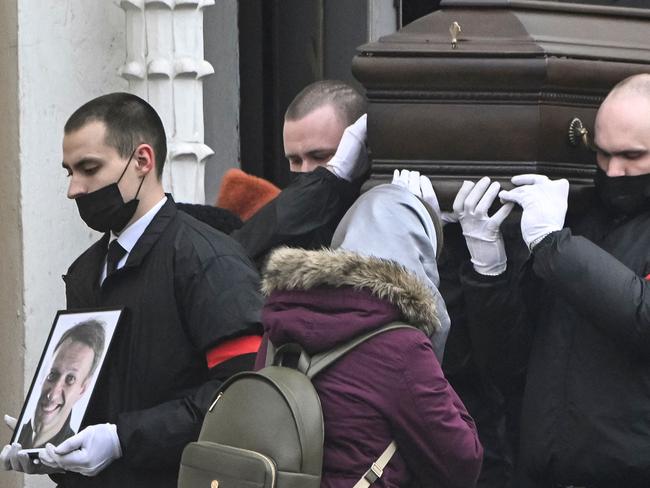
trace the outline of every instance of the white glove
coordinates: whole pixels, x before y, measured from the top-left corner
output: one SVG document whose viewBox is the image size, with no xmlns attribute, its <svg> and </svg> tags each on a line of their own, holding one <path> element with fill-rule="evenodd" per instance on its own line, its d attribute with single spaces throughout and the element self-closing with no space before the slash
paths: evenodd
<svg viewBox="0 0 650 488">
<path fill-rule="evenodd" d="M 17 453 L 22 448 L 20 444 L 16 443 L 9 445 L 5 445 L 0 453 L 0 470 L 8 471 L 13 469 L 13 464 L 20 468 L 20 464 L 17 457 Z M 5 414 L 4 419 L 5 424 L 12 430 L 15 430 L 16 422 L 16 418 L 10 416 Z M 24 469 L 17 469 L 17 471 L 24 471 Z"/>
<path fill-rule="evenodd" d="M 420 175 L 419 171 L 401 170 L 395 169 L 391 183 L 401 187 L 405 188 L 431 206 L 434 211 L 439 215 L 440 213 L 440 206 L 431 182 L 426 176 Z"/>
<path fill-rule="evenodd" d="M 337 176 L 348 181 L 352 181 L 361 176 L 367 171 L 369 165 L 367 156 L 366 145 L 367 123 L 367 114 L 364 114 L 353 124 L 347 127 L 344 132 L 335 154 L 326 164 L 326 168 Z"/>
<path fill-rule="evenodd" d="M 464 235 L 474 268 L 479 274 L 496 276 L 504 272 L 507 266 L 507 261 L 503 239 L 499 227 L 511 211 L 514 205 L 510 203 L 504 205 L 490 217 L 488 211 L 500 190 L 500 184 L 496 182 L 490 183 L 489 177 L 484 177 L 476 183 L 464 181 L 453 203 L 454 214 L 457 214 Z"/>
<path fill-rule="evenodd" d="M 122 452 L 115 424 L 99 424 L 87 427 L 55 447 L 51 443 L 46 444 L 45 451 L 40 453 L 40 460 L 44 465 L 69 471 L 74 471 L 86 476 L 94 476 L 103 470 L 112 462 L 122 456 Z"/>
<path fill-rule="evenodd" d="M 498 194 L 502 202 L 513 202 L 518 204 L 522 207 L 521 228 L 522 236 L 530 251 L 547 235 L 563 228 L 568 204 L 569 183 L 566 179 L 552 180 L 545 176 L 534 174 L 515 175 L 511 180 L 518 187 L 508 191 L 503 191 Z"/>
<path fill-rule="evenodd" d="M 4 417 L 4 421 L 5 423 L 12 431 L 15 430 L 17 419 L 11 416 L 5 414 Z"/>
<path fill-rule="evenodd" d="M 430 179 L 416 171 L 402 170 L 395 169 L 391 183 L 405 188 L 428 203 L 437 214 L 440 215 L 443 225 L 450 222 L 457 222 L 458 219 L 455 213 L 441 211 L 439 203 Z"/>
<path fill-rule="evenodd" d="M 440 216 L 440 207 L 435 192 L 429 179 L 425 176 L 420 175 L 419 171 L 411 171 L 405 169 L 401 171 L 394 169 L 393 179 L 391 183 L 404 188 L 427 203 L 438 216 Z M 437 247 L 437 240 L 438 236 L 434 235 L 430 237 L 435 251 Z"/>
<path fill-rule="evenodd" d="M 14 443 L 10 445 L 5 445 L 0 453 L 0 470 L 8 471 L 11 470 L 28 474 L 50 474 L 63 471 L 59 468 L 54 468 L 43 465 L 39 459 L 30 459 L 28 452 L 22 449 L 21 443 Z"/>
<path fill-rule="evenodd" d="M 61 471 L 58 469 L 54 469 L 42 465 L 38 459 L 34 460 L 30 458 L 28 452 L 23 450 L 21 444 L 17 443 L 9 445 L 5 445 L 0 453 L 0 470 L 11 470 L 19 472 L 23 472 L 29 474 L 50 474 Z M 4 414 L 4 421 L 10 429 L 15 430 L 17 419 L 11 416 Z"/>
</svg>

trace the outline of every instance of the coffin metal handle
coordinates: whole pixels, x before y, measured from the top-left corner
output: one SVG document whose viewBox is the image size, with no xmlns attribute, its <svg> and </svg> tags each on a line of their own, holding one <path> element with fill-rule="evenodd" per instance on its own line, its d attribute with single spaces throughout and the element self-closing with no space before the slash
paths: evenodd
<svg viewBox="0 0 650 488">
<path fill-rule="evenodd" d="M 461 32 L 462 30 L 460 24 L 456 21 L 455 21 L 450 25 L 449 30 L 451 37 L 451 45 L 452 49 L 456 49 L 458 45 L 458 36 Z"/>
<path fill-rule="evenodd" d="M 591 142 L 589 138 L 589 131 L 584 125 L 580 118 L 574 117 L 571 121 L 569 125 L 568 134 L 568 138 L 571 145 L 575 147 L 579 146 L 581 142 L 587 149 L 594 151 L 596 150 L 594 145 Z"/>
</svg>

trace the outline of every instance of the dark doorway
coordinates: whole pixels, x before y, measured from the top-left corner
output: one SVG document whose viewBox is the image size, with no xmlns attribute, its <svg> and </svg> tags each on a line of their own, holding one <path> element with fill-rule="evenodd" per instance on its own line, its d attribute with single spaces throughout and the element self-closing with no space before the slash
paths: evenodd
<svg viewBox="0 0 650 488">
<path fill-rule="evenodd" d="M 357 46 L 366 42 L 367 23 L 366 2 L 343 0 L 239 0 L 239 31 L 241 102 L 240 107 L 240 144 L 242 170 L 266 178 L 281 186 L 288 182 L 288 165 L 285 158 L 282 143 L 283 116 L 287 106 L 298 92 L 311 82 L 325 78 L 337 78 L 358 85 L 350 72 L 351 61 Z"/>
<path fill-rule="evenodd" d="M 368 22 L 368 0 L 239 0 L 240 94 L 240 143 L 241 165 L 243 170 L 270 180 L 282 187 L 288 182 L 289 174 L 282 143 L 283 116 L 287 106 L 298 92 L 311 82 L 326 78 L 341 79 L 364 91 L 351 74 L 351 63 L 358 46 L 367 42 Z M 395 0 L 393 4 L 399 11 L 401 20 L 405 24 L 435 10 L 440 0 Z"/>
</svg>

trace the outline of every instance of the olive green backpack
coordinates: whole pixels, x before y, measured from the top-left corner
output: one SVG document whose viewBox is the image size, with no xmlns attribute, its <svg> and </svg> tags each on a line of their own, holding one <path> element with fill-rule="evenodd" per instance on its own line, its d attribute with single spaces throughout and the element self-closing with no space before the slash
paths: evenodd
<svg viewBox="0 0 650 488">
<path fill-rule="evenodd" d="M 285 344 L 276 351 L 268 342 L 267 366 L 256 372 L 243 372 L 233 376 L 222 385 L 207 413 L 197 442 L 189 443 L 183 451 L 178 484 L 178 488 L 320 488 L 324 438 L 323 417 L 319 397 L 311 381 L 314 376 L 355 347 L 374 336 L 389 330 L 412 327 L 402 323 L 392 323 L 361 336 L 334 349 L 310 357 L 296 344 Z M 381 476 L 382 470 L 395 452 L 395 443 L 392 442 L 353 488 L 366 488 Z M 291 357 L 298 362 L 295 367 L 285 366 Z"/>
</svg>

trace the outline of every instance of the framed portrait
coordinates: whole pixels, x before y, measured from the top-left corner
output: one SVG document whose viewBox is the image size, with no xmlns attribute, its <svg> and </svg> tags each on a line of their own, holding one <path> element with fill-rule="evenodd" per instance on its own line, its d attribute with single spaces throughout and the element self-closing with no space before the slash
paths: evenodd
<svg viewBox="0 0 650 488">
<path fill-rule="evenodd" d="M 78 432 L 122 314 L 123 309 L 103 309 L 97 310 L 58 311 L 56 315 L 36 371 L 34 375 L 11 441 L 20 443 L 25 450 L 36 453 L 48 443 L 57 445 Z"/>
</svg>

